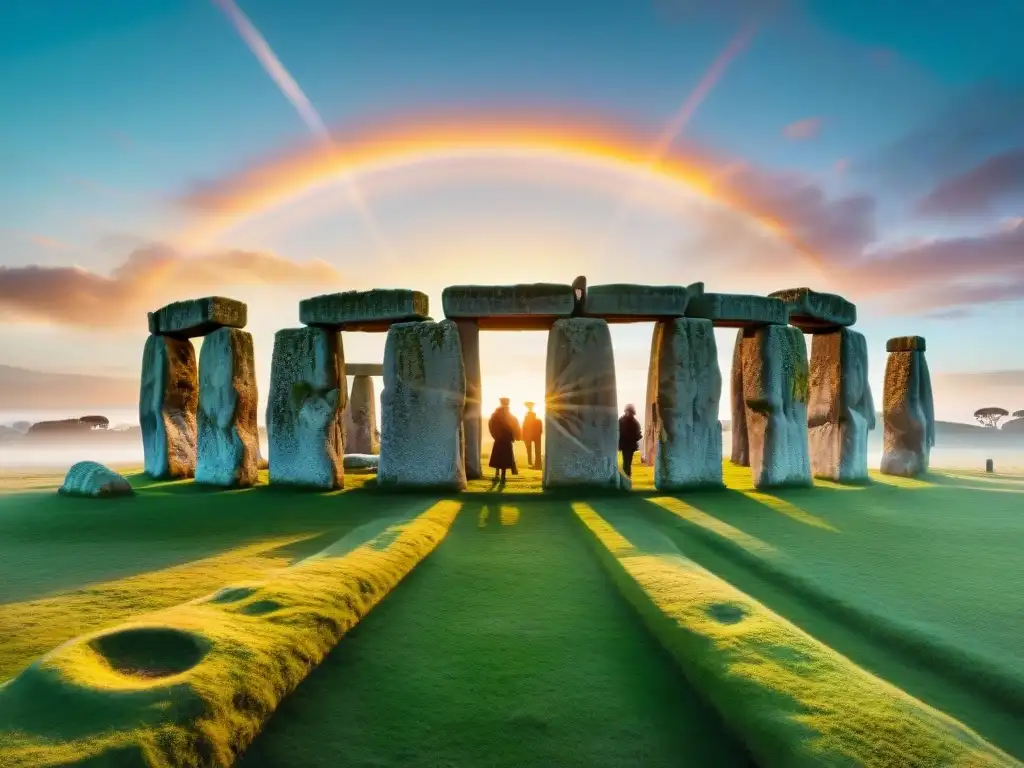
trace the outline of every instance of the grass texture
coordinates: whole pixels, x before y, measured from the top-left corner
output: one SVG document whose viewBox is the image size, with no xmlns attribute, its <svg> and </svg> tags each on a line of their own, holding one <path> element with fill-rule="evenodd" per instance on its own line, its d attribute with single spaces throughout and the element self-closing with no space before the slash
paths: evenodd
<svg viewBox="0 0 1024 768">
<path fill-rule="evenodd" d="M 209 596 L 140 617 L 135 621 L 72 640 L 51 652 L 0 687 L 0 764 L 8 768 L 57 766 L 69 762 L 167 767 L 229 764 L 251 740 L 285 694 L 292 690 L 341 638 L 444 538 L 461 504 L 442 500 L 425 511 L 409 502 L 404 510 L 389 509 L 389 516 L 359 527 L 335 544 L 264 581 L 237 585 Z"/>
<path fill-rule="evenodd" d="M 896 766 L 1011 766 L 1019 763 L 955 720 L 873 676 L 681 554 L 655 527 L 631 514 L 601 516 L 586 504 L 576 503 L 573 508 L 617 582 L 698 689 L 705 693 L 762 766 L 858 766 L 885 768 Z"/>
<path fill-rule="evenodd" d="M 580 533 L 568 502 L 537 498 L 493 503 L 462 499 L 466 504 L 442 545 L 340 643 L 283 704 L 240 760 L 242 768 L 366 766 L 521 768 L 525 766 L 688 766 L 741 768 L 750 764 L 743 747 L 726 733 L 718 717 L 693 689 L 615 589 Z"/>
</svg>

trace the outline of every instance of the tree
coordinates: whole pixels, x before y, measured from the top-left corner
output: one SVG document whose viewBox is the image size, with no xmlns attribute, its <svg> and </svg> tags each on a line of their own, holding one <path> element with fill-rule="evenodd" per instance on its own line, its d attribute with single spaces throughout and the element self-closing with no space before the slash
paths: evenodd
<svg viewBox="0 0 1024 768">
<path fill-rule="evenodd" d="M 996 428 L 1000 419 L 1009 415 L 1008 411 L 999 407 L 985 407 L 975 411 L 974 416 L 982 426 Z"/>
<path fill-rule="evenodd" d="M 109 427 L 109 420 L 107 417 L 100 415 L 88 415 L 80 417 L 79 421 L 88 424 L 93 428 L 106 429 Z"/>
<path fill-rule="evenodd" d="M 1012 413 L 1012 417 L 1015 419 L 1022 418 L 1024 418 L 1024 410 L 1019 410 Z"/>
</svg>

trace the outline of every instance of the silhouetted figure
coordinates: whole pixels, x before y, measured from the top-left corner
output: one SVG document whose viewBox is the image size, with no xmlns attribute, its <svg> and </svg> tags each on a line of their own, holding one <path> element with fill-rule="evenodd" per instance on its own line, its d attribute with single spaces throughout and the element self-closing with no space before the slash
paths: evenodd
<svg viewBox="0 0 1024 768">
<path fill-rule="evenodd" d="M 509 398 L 501 398 L 499 408 L 495 410 L 490 418 L 488 426 L 490 434 L 494 441 L 488 466 L 495 469 L 495 479 L 506 480 L 506 470 L 510 469 L 517 475 L 513 448 L 514 442 L 520 437 L 520 427 L 518 421 L 509 411 Z"/>
<path fill-rule="evenodd" d="M 619 435 L 618 446 L 622 456 L 622 468 L 625 475 L 630 478 L 632 461 L 643 435 L 640 423 L 636 418 L 636 411 L 634 405 L 630 404 L 624 408 L 624 413 L 619 420 Z"/>
<path fill-rule="evenodd" d="M 541 441 L 543 430 L 543 424 L 533 410 L 535 404 L 531 402 L 525 402 L 527 411 L 522 424 L 522 438 L 526 445 L 526 449 L 529 466 L 533 469 L 541 469 Z"/>
</svg>

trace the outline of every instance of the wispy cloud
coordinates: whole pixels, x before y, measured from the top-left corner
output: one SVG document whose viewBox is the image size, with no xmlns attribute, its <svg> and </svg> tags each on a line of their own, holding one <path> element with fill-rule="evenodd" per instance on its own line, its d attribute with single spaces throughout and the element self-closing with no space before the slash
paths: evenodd
<svg viewBox="0 0 1024 768">
<path fill-rule="evenodd" d="M 322 287 L 340 284 L 341 277 L 334 267 L 322 261 L 295 262 L 274 253 L 232 250 L 187 257 L 160 243 L 135 250 L 108 277 L 76 266 L 60 267 L 0 267 L 0 318 L 7 322 L 42 323 L 93 328 L 114 328 L 135 321 L 163 303 L 193 294 L 217 291 L 229 287 L 256 285 L 304 285 Z"/>
<path fill-rule="evenodd" d="M 27 232 L 16 230 L 0 230 L 9 236 L 33 245 L 50 250 L 60 250 L 58 251 L 72 250 L 73 246 L 61 240 L 37 233 Z"/>
<path fill-rule="evenodd" d="M 987 158 L 963 173 L 957 174 L 940 182 L 919 203 L 918 212 L 924 215 L 939 216 L 975 215 L 989 213 L 996 204 L 1009 200 L 1024 200 L 1024 146 L 1022 146 Z"/>
<path fill-rule="evenodd" d="M 791 123 L 783 128 L 783 135 L 790 140 L 806 140 L 815 137 L 820 133 L 823 122 L 821 118 L 813 117 Z"/>
</svg>

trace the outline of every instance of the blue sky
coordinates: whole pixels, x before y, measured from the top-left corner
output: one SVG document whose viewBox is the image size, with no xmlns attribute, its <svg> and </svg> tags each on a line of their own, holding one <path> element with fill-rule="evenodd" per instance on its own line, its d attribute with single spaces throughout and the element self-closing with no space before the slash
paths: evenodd
<svg viewBox="0 0 1024 768">
<path fill-rule="evenodd" d="M 653 137 L 659 133 L 744 24 L 755 30 L 749 45 L 730 62 L 674 143 L 744 164 L 740 184 L 840 270 L 854 270 L 850 282 L 827 286 L 858 301 L 879 397 L 885 338 L 910 332 L 927 336 L 934 371 L 977 374 L 968 388 L 940 390 L 938 413 L 964 419 L 972 398 L 990 395 L 985 372 L 1024 368 L 1024 350 L 1015 342 L 1024 295 L 1024 168 L 1024 5 L 1016 0 L 839 3 L 730 0 L 703 11 L 696 2 L 341 2 L 237 0 L 322 119 L 332 129 L 424 114 L 485 115 L 496 109 L 522 114 L 610 115 Z M 179 199 L 200 182 L 218 182 L 311 138 L 311 132 L 222 11 L 210 0 L 13 0 L 0 8 L 0 268 L 0 360 L 28 368 L 135 375 L 145 334 L 144 309 L 197 294 L 187 269 L 131 286 L 140 308 L 120 313 L 102 307 L 113 295 L 103 283 L 137 248 L 172 240 L 190 221 Z M 593 281 L 688 282 L 704 279 L 713 290 L 769 290 L 818 280 L 802 261 L 737 232 L 735 222 L 692 199 L 648 184 L 608 243 L 593 236 L 637 183 L 588 168 L 560 174 L 539 161 L 515 167 L 484 159 L 474 163 L 404 170 L 359 182 L 401 264 L 377 263 L 364 223 L 337 187 L 307 199 L 303 218 L 274 213 L 240 228 L 215 247 L 267 252 L 298 263 L 320 258 L 338 271 L 341 288 L 407 284 L 438 296 L 444 282 L 570 281 L 581 270 Z M 217 291 L 249 300 L 261 376 L 267 377 L 273 329 L 296 323 L 296 299 L 323 291 L 314 279 L 235 286 L 228 275 Z M 650 328 L 615 329 L 621 397 L 640 400 Z M 543 375 L 543 345 L 533 336 L 484 341 L 485 366 L 509 359 L 532 380 Z M 380 356 L 384 338 L 355 337 L 346 342 L 350 360 Z M 1011 410 L 1024 406 L 1023 389 L 1001 395 Z M 58 269 L 72 264 L 95 274 L 86 280 Z M 722 361 L 731 355 L 731 337 L 721 335 Z M 92 321 L 106 310 L 117 316 L 99 325 Z M 850 198 L 867 201 L 847 217 Z"/>
</svg>

